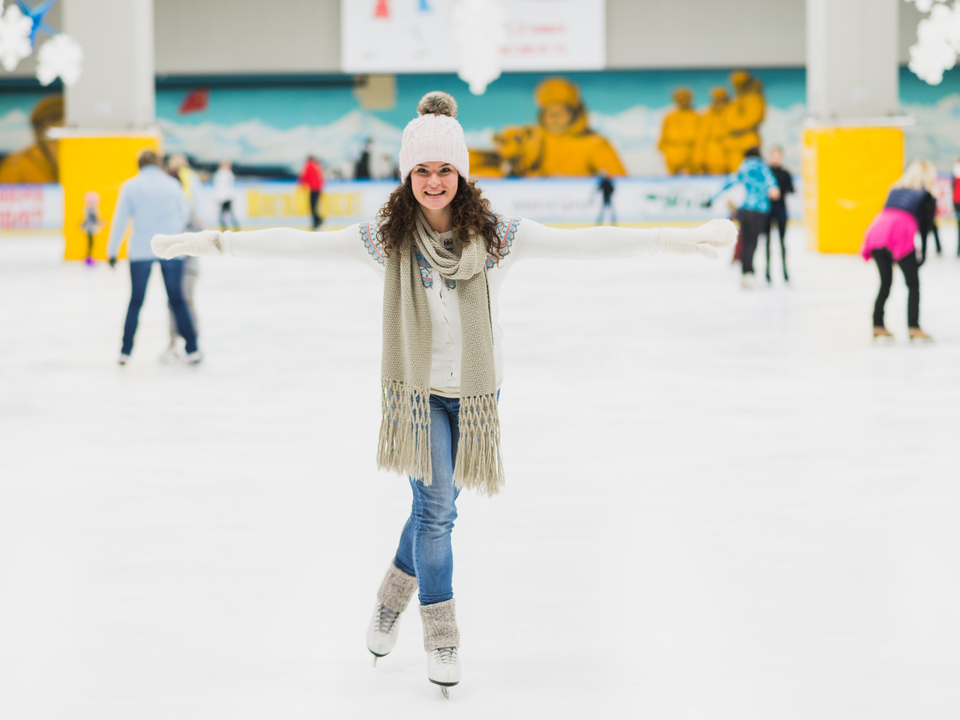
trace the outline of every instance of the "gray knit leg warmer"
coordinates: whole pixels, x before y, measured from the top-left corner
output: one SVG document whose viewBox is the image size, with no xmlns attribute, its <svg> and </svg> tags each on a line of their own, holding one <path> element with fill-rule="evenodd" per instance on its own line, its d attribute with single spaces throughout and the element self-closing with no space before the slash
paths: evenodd
<svg viewBox="0 0 960 720">
<path fill-rule="evenodd" d="M 424 637 L 424 648 L 426 652 L 445 647 L 460 647 L 460 638 L 455 615 L 455 600 L 451 599 L 440 603 L 419 606 L 423 625 Z"/>
<path fill-rule="evenodd" d="M 392 561 L 377 593 L 378 602 L 388 609 L 394 612 L 404 612 L 418 586 L 416 577 L 407 574 L 398 568 Z"/>
</svg>

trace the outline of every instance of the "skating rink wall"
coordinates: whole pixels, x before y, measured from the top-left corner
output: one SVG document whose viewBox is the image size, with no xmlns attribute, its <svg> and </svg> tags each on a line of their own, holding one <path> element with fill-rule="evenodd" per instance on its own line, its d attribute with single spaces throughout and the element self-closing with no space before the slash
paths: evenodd
<svg viewBox="0 0 960 720">
<path fill-rule="evenodd" d="M 723 186 L 723 179 L 718 177 L 689 178 L 617 178 L 613 204 L 618 224 L 651 224 L 664 221 L 698 222 L 727 214 L 727 200 L 737 205 L 741 197 L 736 189 L 729 190 L 708 210 L 701 204 Z M 482 179 L 481 187 L 501 214 L 536 218 L 540 221 L 557 225 L 589 225 L 597 223 L 601 208 L 596 179 L 551 179 L 517 180 Z M 238 181 L 233 208 L 242 228 L 285 226 L 310 227 L 309 199 L 305 189 L 287 181 Z M 60 185 L 0 185 L 0 234 L 21 234 L 25 231 L 61 232 L 63 228 L 63 192 Z M 339 181 L 327 183 L 321 202 L 321 213 L 330 229 L 373 218 L 396 185 L 388 181 Z M 206 183 L 198 189 L 197 214 L 205 225 L 215 228 L 219 223 L 219 207 L 210 184 Z M 937 187 L 939 218 L 953 218 L 950 177 L 940 176 Z M 788 211 L 792 220 L 803 220 L 803 187 L 801 178 L 795 177 L 797 193 L 788 197 Z"/>
<path fill-rule="evenodd" d="M 663 221 L 702 221 L 728 213 L 726 199 L 736 203 L 740 198 L 736 189 L 730 190 L 708 210 L 701 205 L 724 185 L 722 177 L 648 178 L 616 178 L 616 190 L 612 201 L 616 222 L 622 224 L 639 224 Z M 596 224 L 602 208 L 595 178 L 543 178 L 539 179 L 482 179 L 479 184 L 498 212 L 506 215 L 528 217 L 555 224 L 586 225 Z M 288 181 L 238 181 L 233 209 L 242 228 L 283 226 L 310 227 L 309 197 L 305 188 Z M 0 185 L 0 232 L 15 233 L 25 230 L 58 231 L 63 229 L 63 191 L 61 185 Z M 392 181 L 339 181 L 327 183 L 321 202 L 321 214 L 330 228 L 374 218 L 397 184 Z M 205 226 L 215 227 L 219 224 L 219 205 L 209 182 L 197 189 L 196 213 Z M 791 218 L 800 219 L 803 208 L 799 193 L 789 198 Z"/>
</svg>

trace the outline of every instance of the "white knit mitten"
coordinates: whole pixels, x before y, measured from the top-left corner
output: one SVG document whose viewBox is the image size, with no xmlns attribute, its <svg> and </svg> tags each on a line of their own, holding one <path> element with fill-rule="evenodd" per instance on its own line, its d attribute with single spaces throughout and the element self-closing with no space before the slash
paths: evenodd
<svg viewBox="0 0 960 720">
<path fill-rule="evenodd" d="M 715 219 L 695 228 L 681 228 L 665 227 L 660 229 L 660 238 L 661 250 L 666 253 L 688 254 L 697 253 L 715 261 L 719 256 L 715 248 L 731 247 L 735 244 L 738 232 L 736 227 L 730 220 Z"/>
<path fill-rule="evenodd" d="M 220 231 L 212 230 L 205 230 L 199 232 L 170 235 L 155 235 L 151 240 L 151 247 L 154 254 L 160 258 L 171 259 L 180 255 L 201 256 L 223 255 L 223 248 Z"/>
</svg>

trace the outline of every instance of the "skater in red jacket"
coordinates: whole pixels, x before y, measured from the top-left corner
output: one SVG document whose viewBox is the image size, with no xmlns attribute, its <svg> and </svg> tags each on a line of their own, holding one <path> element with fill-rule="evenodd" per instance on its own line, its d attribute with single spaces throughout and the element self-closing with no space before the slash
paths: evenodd
<svg viewBox="0 0 960 720">
<path fill-rule="evenodd" d="M 319 213 L 319 201 L 322 194 L 324 182 L 324 176 L 322 167 L 316 157 L 312 156 L 308 156 L 304 166 L 298 178 L 298 183 L 308 187 L 310 198 L 310 207 L 312 218 L 312 229 L 317 230 L 323 222 L 323 220 Z"/>
</svg>

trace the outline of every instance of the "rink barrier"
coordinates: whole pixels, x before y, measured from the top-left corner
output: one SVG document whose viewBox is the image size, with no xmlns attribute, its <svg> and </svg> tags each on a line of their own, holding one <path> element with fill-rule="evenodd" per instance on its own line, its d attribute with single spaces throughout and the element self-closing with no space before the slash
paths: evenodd
<svg viewBox="0 0 960 720">
<path fill-rule="evenodd" d="M 708 210 L 699 207 L 703 201 L 723 185 L 720 177 L 673 178 L 631 178 L 617 178 L 614 206 L 619 224 L 648 225 L 666 222 L 690 224 L 725 215 L 727 198 L 736 203 L 740 198 L 736 190 L 730 191 Z M 499 213 L 510 216 L 528 217 L 557 226 L 582 226 L 596 223 L 601 200 L 595 193 L 596 181 L 590 178 L 551 179 L 482 179 L 480 185 Z M 285 226 L 306 228 L 310 226 L 309 191 L 293 182 L 269 181 L 238 181 L 233 207 L 242 228 Z M 0 232 L 7 235 L 40 232 L 62 232 L 64 228 L 64 193 L 61 185 L 0 185 Z M 336 228 L 373 218 L 396 185 L 389 181 L 329 181 L 321 200 L 321 213 L 325 219 L 325 228 Z M 198 189 L 198 215 L 208 227 L 218 227 L 220 211 L 209 182 Z M 937 180 L 938 217 L 954 217 L 950 176 L 944 175 Z M 803 220 L 803 182 L 796 178 L 797 193 L 787 199 L 791 220 Z"/>
</svg>

